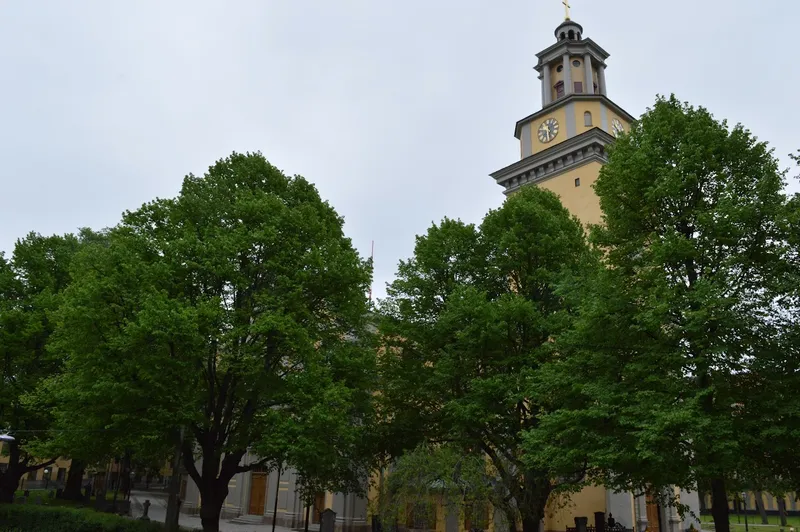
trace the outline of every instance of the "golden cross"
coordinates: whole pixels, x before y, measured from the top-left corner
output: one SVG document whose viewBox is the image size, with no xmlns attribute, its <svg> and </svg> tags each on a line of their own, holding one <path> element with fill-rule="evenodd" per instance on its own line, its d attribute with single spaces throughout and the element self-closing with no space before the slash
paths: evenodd
<svg viewBox="0 0 800 532">
<path fill-rule="evenodd" d="M 570 20 L 570 9 L 569 0 L 563 0 L 562 3 L 565 7 L 565 20 Z"/>
</svg>

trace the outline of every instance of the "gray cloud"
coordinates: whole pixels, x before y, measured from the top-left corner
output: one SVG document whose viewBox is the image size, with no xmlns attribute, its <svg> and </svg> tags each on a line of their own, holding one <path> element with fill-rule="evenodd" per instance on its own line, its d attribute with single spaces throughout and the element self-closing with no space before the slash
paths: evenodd
<svg viewBox="0 0 800 532">
<path fill-rule="evenodd" d="M 279 168 L 308 177 L 346 219 L 346 231 L 365 256 L 375 240 L 375 293 L 381 296 L 400 259 L 411 255 L 415 236 L 446 215 L 478 223 L 487 210 L 501 205 L 504 195 L 487 174 L 518 159 L 520 151 L 512 133 L 515 121 L 538 109 L 540 97 L 534 70 L 535 53 L 553 43 L 553 29 L 564 17 L 559 0 L 453 0 L 392 2 L 368 0 L 320 0 L 128 1 L 4 2 L 0 18 L 0 250 L 11 251 L 15 239 L 32 230 L 48 234 L 114 225 L 121 213 L 157 196 L 175 196 L 186 172 L 201 174 L 213 161 L 233 151 L 261 150 Z M 788 167 L 785 154 L 799 147 L 800 113 L 792 98 L 800 81 L 800 70 L 794 64 L 794 22 L 800 19 L 800 5 L 774 0 L 759 4 L 737 0 L 646 2 L 639 0 L 573 0 L 572 16 L 609 54 L 607 77 L 610 98 L 636 116 L 659 94 L 674 92 L 682 99 L 708 107 L 717 117 L 743 123 L 770 143 Z"/>
</svg>

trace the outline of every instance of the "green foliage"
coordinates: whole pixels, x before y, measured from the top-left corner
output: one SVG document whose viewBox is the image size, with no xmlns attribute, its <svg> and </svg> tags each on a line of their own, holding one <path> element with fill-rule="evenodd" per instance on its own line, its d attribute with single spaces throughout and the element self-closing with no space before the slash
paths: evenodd
<svg viewBox="0 0 800 532">
<path fill-rule="evenodd" d="M 757 406 L 771 391 L 758 366 L 784 350 L 783 332 L 790 321 L 782 310 L 786 287 L 780 282 L 787 267 L 788 253 L 783 175 L 769 148 L 741 126 L 729 128 L 702 109 L 671 99 L 659 98 L 626 135 L 616 141 L 595 185 L 604 214 L 603 225 L 591 228 L 591 241 L 605 252 L 606 268 L 580 285 L 586 296 L 575 331 L 556 341 L 562 357 L 552 362 L 540 384 L 548 389 L 555 410 L 530 437 L 528 447 L 555 459 L 567 452 L 586 455 L 601 481 L 613 486 L 654 490 L 673 483 L 687 488 L 712 488 L 721 512 L 727 515 L 726 491 L 751 481 L 764 453 L 764 440 L 752 440 L 765 413 Z M 716 530 L 726 530 L 719 514 Z"/>
<path fill-rule="evenodd" d="M 73 257 L 81 245 L 82 240 L 92 235 L 85 230 L 80 237 L 72 235 L 46 237 L 33 233 L 17 241 L 11 258 L 7 260 L 0 254 L 0 357 L 3 384 L 0 388 L 0 431 L 9 431 L 15 436 L 15 441 L 2 447 L 10 456 L 8 469 L 0 474 L 0 501 L 9 501 L 21 475 L 43 465 L 44 461 L 38 458 L 54 458 L 39 451 L 38 446 L 46 439 L 52 418 L 47 406 L 26 402 L 26 393 L 37 388 L 44 379 L 61 371 L 63 363 L 62 357 L 47 350 L 47 345 L 55 326 L 53 316 L 60 303 L 63 291 L 70 282 L 69 267 Z"/>
<path fill-rule="evenodd" d="M 184 427 L 183 461 L 205 501 L 200 516 L 209 529 L 216 522 L 231 476 L 255 466 L 288 463 L 306 471 L 317 483 L 334 482 L 342 470 L 362 459 L 357 441 L 368 416 L 374 357 L 364 330 L 371 270 L 342 232 L 343 221 L 302 176 L 288 177 L 258 154 L 235 154 L 214 164 L 203 177 L 187 176 L 177 199 L 158 199 L 124 215 L 123 222 L 108 233 L 108 243 L 81 254 L 73 271 L 74 280 L 58 313 L 59 325 L 53 348 L 68 358 L 68 374 L 52 384 L 65 420 L 86 415 L 85 424 L 109 435 L 101 447 L 117 450 L 133 442 L 154 452 L 177 441 L 177 427 Z M 336 458 L 336 467 L 324 471 L 308 447 L 316 447 L 320 454 Z M 239 465 L 249 448 L 263 458 L 258 464 Z M 203 457 L 199 469 L 194 459 Z"/>
<path fill-rule="evenodd" d="M 375 510 L 386 524 L 399 523 L 404 526 L 409 518 L 408 509 L 413 508 L 413 518 L 430 523 L 436 516 L 437 503 L 445 508 L 446 514 L 459 516 L 461 522 L 478 508 L 484 515 L 476 516 L 480 520 L 489 521 L 493 518 L 489 505 L 494 501 L 502 498 L 502 492 L 495 492 L 497 486 L 489 464 L 480 456 L 464 454 L 461 448 L 449 445 L 434 446 L 422 445 L 399 457 L 393 465 L 390 473 L 380 487 L 379 496 Z"/>
<path fill-rule="evenodd" d="M 91 509 L 78 509 L 59 507 L 52 507 L 28 504 L 0 504 L 0 531 L 8 532 L 159 532 L 164 530 L 163 524 L 133 520 L 114 515 L 99 513 Z"/>
<path fill-rule="evenodd" d="M 571 217 L 553 193 L 529 186 L 508 199 L 502 208 L 489 213 L 479 228 L 448 219 L 430 228 L 425 236 L 418 237 L 413 258 L 400 264 L 397 280 L 388 288 L 388 299 L 382 303 L 386 319 L 381 331 L 386 344 L 381 362 L 383 415 L 390 421 L 384 431 L 387 439 L 394 439 L 394 454 L 415 446 L 419 441 L 454 443 L 467 455 L 487 458 L 503 489 L 494 502 L 514 522 L 520 514 L 525 531 L 537 527 L 550 492 L 580 485 L 583 461 L 555 460 L 548 464 L 523 455 L 522 444 L 525 433 L 537 426 L 543 413 L 541 399 L 531 385 L 541 367 L 555 355 L 550 342 L 570 326 L 571 312 L 568 286 L 572 277 L 579 276 L 596 264 L 585 242 L 583 229 L 577 220 Z"/>
</svg>

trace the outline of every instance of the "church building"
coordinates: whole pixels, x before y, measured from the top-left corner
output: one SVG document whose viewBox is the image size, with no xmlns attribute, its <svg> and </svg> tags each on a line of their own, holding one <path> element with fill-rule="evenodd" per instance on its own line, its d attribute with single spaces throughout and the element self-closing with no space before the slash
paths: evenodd
<svg viewBox="0 0 800 532">
<path fill-rule="evenodd" d="M 618 135 L 629 130 L 634 118 L 610 99 L 606 82 L 606 61 L 610 54 L 584 34 L 582 26 L 570 19 L 567 4 L 567 18 L 555 30 L 555 42 L 537 54 L 538 62 L 535 67 L 541 81 L 541 108 L 516 123 L 514 133 L 520 144 L 520 160 L 490 174 L 508 195 L 527 185 L 541 186 L 556 193 L 567 208 L 585 224 L 601 222 L 600 204 L 591 187 L 607 159 L 606 149 Z M 574 517 L 587 517 L 589 526 L 595 525 L 595 513 L 612 514 L 616 522 L 627 530 L 657 532 L 683 532 L 692 526 L 699 530 L 701 525 L 695 516 L 681 518 L 674 508 L 663 508 L 651 500 L 626 492 L 618 493 L 600 486 L 591 486 L 572 496 L 568 502 L 552 500 L 541 528 L 544 532 L 564 532 L 576 526 Z M 302 529 L 306 510 L 295 489 L 296 475 L 292 470 L 281 472 L 255 471 L 239 474 L 231 480 L 222 517 L 236 517 L 239 522 L 271 522 L 274 511 L 278 525 Z M 368 500 L 351 494 L 319 493 L 310 512 L 312 529 L 317 530 L 320 511 L 331 507 L 336 513 L 336 530 L 364 532 L 371 529 Z M 441 532 L 467 532 L 468 523 L 456 516 L 440 515 L 423 529 Z M 184 489 L 184 511 L 195 512 L 200 502 L 198 490 L 190 479 Z M 676 496 L 698 516 L 700 512 L 699 495 L 676 490 Z M 489 532 L 500 528 L 500 521 L 490 519 L 486 524 Z M 258 461 L 256 456 L 247 456 L 244 463 Z"/>
<path fill-rule="evenodd" d="M 541 81 L 541 108 L 516 122 L 514 134 L 520 143 L 520 160 L 490 174 L 508 195 L 527 185 L 540 186 L 557 194 L 565 207 L 584 224 L 596 224 L 602 221 L 600 203 L 592 187 L 607 159 L 606 148 L 621 134 L 629 130 L 634 118 L 609 98 L 606 76 L 606 61 L 610 54 L 591 39 L 584 36 L 583 27 L 570 19 L 568 2 L 564 1 L 567 13 L 564 21 L 554 30 L 555 42 L 537 54 L 538 61 L 535 67 Z M 565 505 L 552 500 L 541 528 L 546 532 L 562 532 L 575 526 L 574 517 L 588 517 L 589 525 L 593 525 L 596 513 L 612 514 L 617 523 L 636 532 L 683 532 L 692 526 L 699 531 L 700 501 L 698 495 L 676 489 L 675 496 L 694 513 L 682 519 L 675 508 L 663 508 L 650 498 L 626 492 L 619 493 L 601 486 L 593 486 L 573 495 Z"/>
</svg>

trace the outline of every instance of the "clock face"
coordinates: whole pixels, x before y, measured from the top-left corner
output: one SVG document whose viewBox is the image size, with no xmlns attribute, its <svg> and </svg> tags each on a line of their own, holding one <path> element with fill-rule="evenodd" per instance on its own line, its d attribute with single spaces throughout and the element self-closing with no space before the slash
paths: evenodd
<svg viewBox="0 0 800 532">
<path fill-rule="evenodd" d="M 540 125 L 538 129 L 538 137 L 541 142 L 546 143 L 550 142 L 552 140 L 557 136 L 559 128 L 559 124 L 555 118 L 549 118 Z"/>
<path fill-rule="evenodd" d="M 620 134 L 624 133 L 624 129 L 622 124 L 618 119 L 614 118 L 612 121 L 612 129 L 615 137 L 620 135 Z"/>
</svg>

